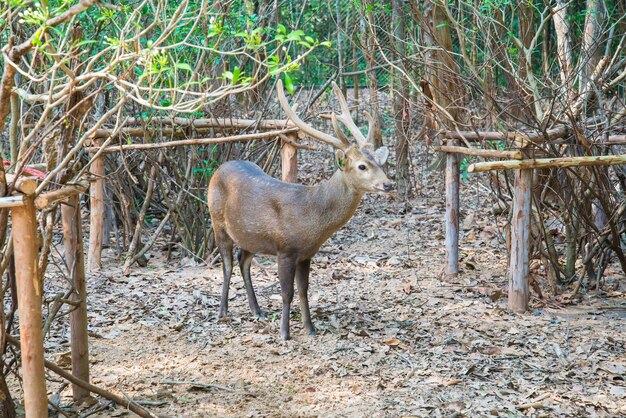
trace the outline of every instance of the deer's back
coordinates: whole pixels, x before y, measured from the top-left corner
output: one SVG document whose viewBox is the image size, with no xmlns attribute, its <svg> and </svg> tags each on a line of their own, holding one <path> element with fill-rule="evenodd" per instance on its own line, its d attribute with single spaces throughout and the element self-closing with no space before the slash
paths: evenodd
<svg viewBox="0 0 626 418">
<path fill-rule="evenodd" d="M 253 253 L 274 254 L 281 252 L 302 253 L 302 259 L 312 256 L 323 242 L 318 242 L 321 238 L 314 228 L 317 219 L 322 216 L 311 200 L 310 192 L 306 186 L 282 182 L 267 175 L 254 163 L 243 161 L 230 161 L 222 165 L 214 174 L 210 182 L 207 197 L 207 201 L 214 226 L 223 231 L 240 247 Z"/>
</svg>

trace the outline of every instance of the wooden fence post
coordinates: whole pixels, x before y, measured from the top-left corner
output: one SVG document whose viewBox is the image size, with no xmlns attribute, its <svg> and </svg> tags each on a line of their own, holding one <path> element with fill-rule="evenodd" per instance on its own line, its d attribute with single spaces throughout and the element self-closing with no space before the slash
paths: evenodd
<svg viewBox="0 0 626 418">
<path fill-rule="evenodd" d="M 44 353 L 42 329 L 42 315 L 41 308 L 42 298 L 38 272 L 37 224 L 35 208 L 31 198 L 25 196 L 23 205 L 12 208 L 12 219 L 13 237 L 20 330 L 24 394 L 25 416 L 30 417 L 48 417 L 48 409 L 46 385 L 44 373 Z"/>
<path fill-rule="evenodd" d="M 447 264 L 445 272 L 447 276 L 455 276 L 459 273 L 458 260 L 459 228 L 459 199 L 460 177 L 460 159 L 458 154 L 454 153 L 446 153 L 446 166 L 445 177 L 446 199 L 446 206 L 445 223 L 446 227 L 445 236 L 445 245 L 447 260 Z"/>
<path fill-rule="evenodd" d="M 294 145 L 298 139 L 298 134 L 297 133 L 290 133 L 286 136 L 287 140 L 283 139 L 281 150 L 281 166 L 282 180 L 286 182 L 293 183 L 297 182 L 297 149 Z"/>
<path fill-rule="evenodd" d="M 532 169 L 524 169 L 515 171 L 511 240 L 509 275 L 508 304 L 509 310 L 520 313 L 527 311 L 529 299 L 529 284 L 528 280 L 529 272 L 529 247 L 531 212 Z"/>
<path fill-rule="evenodd" d="M 79 303 L 70 314 L 71 345 L 72 375 L 84 381 L 89 382 L 88 327 L 86 300 L 87 295 L 86 288 L 80 206 L 79 195 L 77 194 L 67 199 L 66 204 L 62 206 L 62 217 L 66 264 L 69 271 L 69 276 L 74 286 L 74 291 L 69 299 Z M 90 392 L 82 387 L 72 384 L 73 399 L 78 400 L 88 397 Z"/>
<path fill-rule="evenodd" d="M 101 266 L 101 258 L 105 212 L 105 155 L 101 155 L 92 162 L 90 170 L 94 177 L 90 189 L 90 227 L 88 257 L 88 270 L 91 272 L 100 270 Z M 103 142 L 99 139 L 94 139 L 94 145 L 99 147 Z"/>
</svg>

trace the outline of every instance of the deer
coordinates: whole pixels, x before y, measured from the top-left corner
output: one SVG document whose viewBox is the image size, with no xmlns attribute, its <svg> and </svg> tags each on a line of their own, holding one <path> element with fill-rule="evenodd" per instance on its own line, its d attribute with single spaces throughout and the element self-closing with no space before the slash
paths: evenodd
<svg viewBox="0 0 626 418">
<path fill-rule="evenodd" d="M 332 87 L 340 105 L 341 113 L 329 115 L 337 137 L 316 129 L 302 120 L 287 102 L 280 79 L 277 84 L 277 94 L 280 104 L 288 118 L 304 133 L 335 148 L 335 161 L 339 167 L 329 179 L 312 186 L 282 182 L 266 174 L 256 164 L 246 161 L 230 161 L 223 164 L 215 171 L 210 180 L 207 193 L 207 201 L 216 245 L 222 259 L 223 281 L 218 320 L 226 318 L 228 313 L 228 296 L 233 267 L 233 246 L 239 247 L 238 261 L 250 309 L 255 316 L 263 318 L 251 280 L 250 269 L 255 253 L 277 256 L 278 274 L 282 303 L 280 335 L 285 341 L 290 338 L 290 314 L 296 281 L 304 330 L 311 336 L 316 335 L 309 308 L 308 293 L 311 259 L 332 234 L 345 225 L 353 216 L 364 194 L 370 192 L 391 192 L 394 186 L 382 169 L 390 151 L 384 146 L 375 150 L 372 144 L 375 120 L 366 112 L 370 130 L 366 139 L 352 119 L 345 97 L 334 82 Z M 339 126 L 340 121 L 355 139 L 353 144 Z"/>
</svg>

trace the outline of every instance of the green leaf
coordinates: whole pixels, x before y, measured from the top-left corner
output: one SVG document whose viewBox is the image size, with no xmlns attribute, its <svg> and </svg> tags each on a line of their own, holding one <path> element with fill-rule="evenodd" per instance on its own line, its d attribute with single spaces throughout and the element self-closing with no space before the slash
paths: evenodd
<svg viewBox="0 0 626 418">
<path fill-rule="evenodd" d="M 186 71 L 193 72 L 193 71 L 189 64 L 185 63 L 176 63 L 175 66 L 178 69 Z"/>
<path fill-rule="evenodd" d="M 288 92 L 293 95 L 294 91 L 294 87 L 293 82 L 290 76 L 286 73 L 284 75 L 285 87 Z"/>
<path fill-rule="evenodd" d="M 233 75 L 231 80 L 232 84 L 236 84 L 239 81 L 241 73 L 239 67 L 235 67 L 233 71 Z"/>
</svg>

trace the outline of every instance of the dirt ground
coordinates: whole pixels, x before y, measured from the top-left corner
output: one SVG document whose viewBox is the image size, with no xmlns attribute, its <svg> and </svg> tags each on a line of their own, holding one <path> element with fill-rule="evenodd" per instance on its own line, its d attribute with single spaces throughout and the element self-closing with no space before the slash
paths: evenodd
<svg viewBox="0 0 626 418">
<path fill-rule="evenodd" d="M 90 352 L 93 383 L 143 403 L 158 416 L 191 417 L 266 417 L 535 416 L 626 416 L 626 278 L 616 269 L 608 268 L 602 293 L 589 292 L 579 304 L 568 304 L 565 297 L 542 301 L 533 296 L 533 312 L 519 316 L 506 310 L 506 253 L 501 226 L 505 221 L 489 214 L 490 203 L 477 185 L 468 184 L 462 202 L 466 209 L 462 223 L 462 273 L 455 282 L 441 280 L 444 259 L 442 186 L 434 184 L 408 204 L 383 196 L 366 197 L 354 218 L 327 243 L 313 261 L 310 291 L 311 307 L 318 337 L 303 335 L 297 301 L 292 316 L 292 340 L 285 342 L 279 338 L 280 299 L 274 259 L 258 257 L 253 265 L 253 281 L 267 320 L 252 319 L 239 272 L 232 278 L 229 322 L 216 322 L 222 278 L 220 265 L 211 267 L 164 261 L 164 253 L 155 250 L 147 268 L 134 267 L 131 277 L 121 275 L 120 261 L 110 252 L 105 253 L 103 273 L 89 277 Z M 69 329 L 65 328 L 46 341 L 51 360 L 66 361 Z M 132 415 L 123 409 L 103 402 L 82 411 L 83 416 L 103 417 Z M 70 387 L 50 384 L 51 397 L 70 402 Z"/>
</svg>

